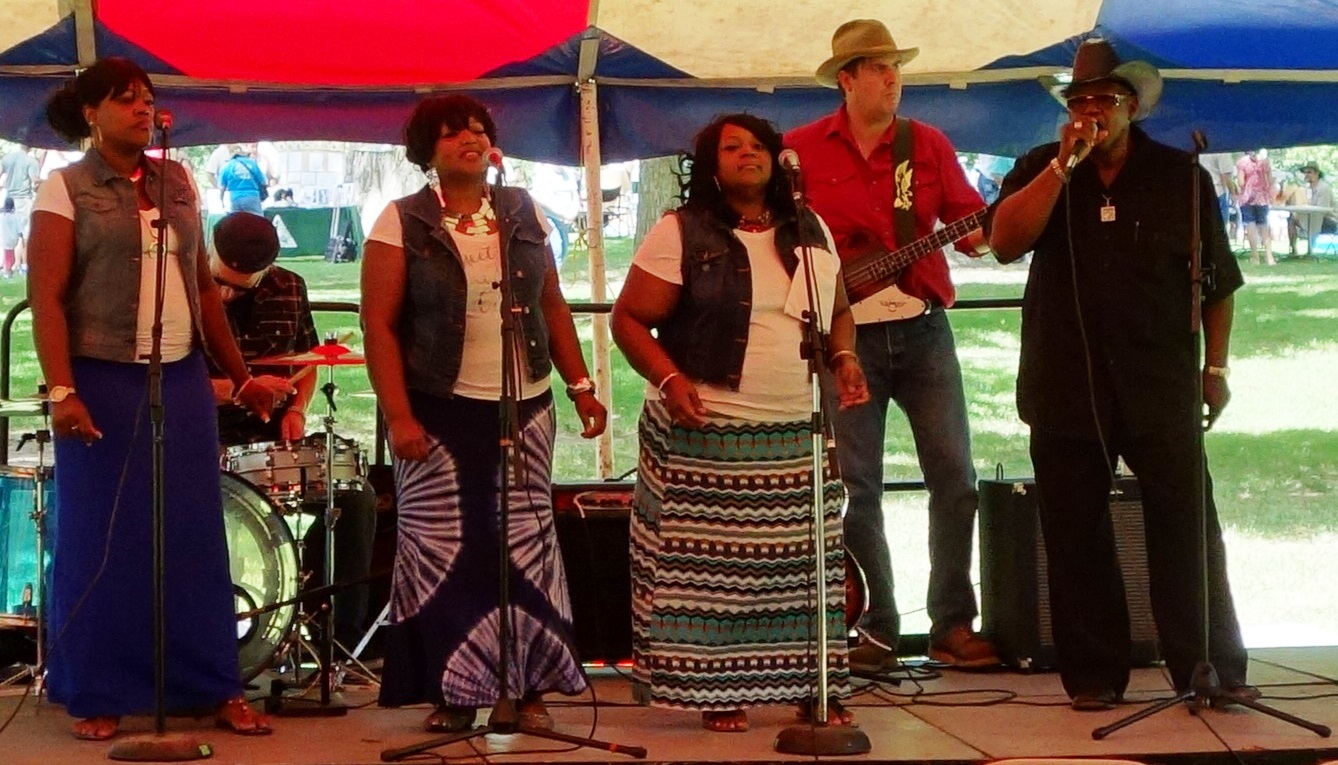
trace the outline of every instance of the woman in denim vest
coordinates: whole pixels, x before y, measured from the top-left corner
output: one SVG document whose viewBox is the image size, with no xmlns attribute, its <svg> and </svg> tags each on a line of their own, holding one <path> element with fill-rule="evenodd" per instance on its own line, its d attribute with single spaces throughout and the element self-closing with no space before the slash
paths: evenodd
<svg viewBox="0 0 1338 765">
<path fill-rule="evenodd" d="M 552 726 L 541 696 L 548 691 L 576 694 L 586 687 L 572 640 L 571 609 L 551 509 L 551 466 L 556 414 L 549 379 L 554 366 L 564 380 L 588 439 L 604 431 L 607 413 L 595 396 L 568 307 L 560 291 L 542 214 L 527 193 L 515 188 L 489 189 L 484 176 L 497 131 L 485 107 L 473 98 L 455 95 L 426 98 L 414 111 L 405 128 L 406 157 L 429 174 L 430 184 L 388 206 L 370 231 L 362 271 L 362 317 L 369 374 L 389 430 L 394 459 L 399 530 L 380 703 L 387 707 L 428 702 L 436 706 L 424 724 L 430 732 L 462 731 L 473 723 L 476 711 L 499 700 L 499 657 L 508 657 L 509 694 L 519 695 L 518 721 L 523 728 Z M 505 389 L 518 401 L 512 469 L 507 470 L 510 640 L 498 646 L 499 587 L 500 403 Z M 514 377 L 503 384 L 503 278 L 512 291 Z"/>
<path fill-rule="evenodd" d="M 685 204 L 656 223 L 639 248 L 613 311 L 613 335 L 633 367 L 649 382 L 639 428 L 641 447 L 631 529 L 634 690 L 642 701 L 658 707 L 700 711 L 707 730 L 735 733 L 748 729 L 745 707 L 795 702 L 806 717 L 812 709 L 813 596 L 811 397 L 809 367 L 800 355 L 809 300 L 802 262 L 805 251 L 812 256 L 822 326 L 831 328 L 823 366 L 831 371 L 841 408 L 862 404 L 869 397 L 854 346 L 854 330 L 830 233 L 814 213 L 797 210 L 779 162 L 782 138 L 767 121 L 740 113 L 718 118 L 697 135 Z M 853 718 L 836 699 L 849 694 L 845 631 L 840 481 L 824 475 L 827 647 L 830 670 L 828 724 L 848 724 Z"/>
<path fill-rule="evenodd" d="M 218 725 L 243 734 L 270 733 L 269 722 L 245 704 L 238 663 L 237 631 L 222 508 L 213 399 L 203 354 L 206 350 L 234 382 L 238 400 L 263 417 L 290 387 L 282 380 L 251 379 L 229 330 L 207 265 L 195 190 L 183 166 L 144 157 L 154 131 L 154 92 L 146 73 L 128 59 L 108 58 L 88 68 L 53 95 L 46 111 L 53 128 L 72 142 L 92 139 L 84 159 L 56 172 L 41 186 L 34 206 L 29 287 L 36 350 L 49 390 L 57 461 L 56 490 L 57 526 L 49 607 L 50 696 L 78 720 L 72 731 L 79 738 L 102 740 L 115 735 L 121 716 L 155 710 L 153 613 L 151 448 L 147 364 L 153 338 L 158 235 L 167 234 L 161 346 L 165 450 L 165 559 L 164 564 L 166 709 L 180 711 L 216 707 Z"/>
</svg>

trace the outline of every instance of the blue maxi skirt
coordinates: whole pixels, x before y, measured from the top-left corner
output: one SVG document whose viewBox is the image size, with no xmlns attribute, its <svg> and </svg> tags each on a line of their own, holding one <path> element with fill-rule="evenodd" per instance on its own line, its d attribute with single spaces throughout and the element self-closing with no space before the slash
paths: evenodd
<svg viewBox="0 0 1338 765">
<path fill-rule="evenodd" d="M 104 438 L 90 446 L 70 437 L 56 437 L 56 500 L 58 508 L 49 614 L 49 693 L 74 717 L 117 716 L 154 711 L 151 447 L 146 365 L 74 358 L 75 387 Z M 166 708 L 175 711 L 205 711 L 241 693 L 237 627 L 222 511 L 216 413 L 203 355 L 199 350 L 182 360 L 164 365 L 165 451 L 165 608 Z"/>
</svg>

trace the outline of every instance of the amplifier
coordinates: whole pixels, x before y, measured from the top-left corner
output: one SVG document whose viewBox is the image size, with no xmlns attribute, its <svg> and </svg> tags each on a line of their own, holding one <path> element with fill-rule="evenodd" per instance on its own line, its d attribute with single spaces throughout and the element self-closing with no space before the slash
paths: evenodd
<svg viewBox="0 0 1338 765">
<path fill-rule="evenodd" d="M 1038 497 L 1033 479 L 996 479 L 979 481 L 979 504 L 982 630 L 994 643 L 1002 660 L 1022 670 L 1040 670 L 1056 668 L 1045 549 L 1038 514 Z M 1158 659 L 1157 634 L 1151 606 L 1140 489 L 1136 478 L 1127 476 L 1117 479 L 1116 495 L 1110 509 L 1119 563 L 1123 576 L 1130 621 L 1134 666 L 1154 664 Z"/>
</svg>

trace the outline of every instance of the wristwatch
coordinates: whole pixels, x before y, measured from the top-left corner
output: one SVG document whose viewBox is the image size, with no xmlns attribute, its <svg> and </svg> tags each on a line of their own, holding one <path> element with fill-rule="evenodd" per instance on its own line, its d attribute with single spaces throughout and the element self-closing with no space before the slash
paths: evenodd
<svg viewBox="0 0 1338 765">
<path fill-rule="evenodd" d="M 75 394 L 75 388 L 68 386 L 57 385 L 51 387 L 48 392 L 48 398 L 51 403 L 60 403 L 64 401 L 70 396 Z"/>
<path fill-rule="evenodd" d="M 588 377 L 583 377 L 566 387 L 566 394 L 568 398 L 574 401 L 579 395 L 586 393 L 595 393 L 595 383 Z"/>
<path fill-rule="evenodd" d="M 1215 366 L 1209 365 L 1204 367 L 1204 372 L 1209 375 L 1225 378 L 1229 377 L 1230 369 L 1226 366 Z"/>
</svg>

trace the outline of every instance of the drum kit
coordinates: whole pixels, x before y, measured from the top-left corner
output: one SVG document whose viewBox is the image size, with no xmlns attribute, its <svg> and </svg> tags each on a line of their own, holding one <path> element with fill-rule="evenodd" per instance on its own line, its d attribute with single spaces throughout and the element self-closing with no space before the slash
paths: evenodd
<svg viewBox="0 0 1338 765">
<path fill-rule="evenodd" d="M 331 339 L 310 352 L 254 359 L 250 366 L 325 368 L 330 372 L 323 390 L 327 400 L 323 431 L 295 441 L 261 442 L 223 448 L 220 454 L 220 479 L 231 576 L 238 615 L 238 643 L 243 682 L 249 682 L 277 663 L 286 651 L 300 643 L 317 655 L 320 672 L 322 706 L 329 706 L 328 692 L 333 685 L 330 608 L 322 608 L 324 645 L 319 652 L 303 639 L 298 628 L 304 575 L 296 537 L 303 508 L 322 505 L 325 522 L 323 593 L 333 592 L 332 533 L 339 512 L 334 499 L 346 492 L 361 491 L 367 483 L 367 459 L 355 441 L 335 434 L 334 367 L 364 363 L 363 357 Z M 49 464 L 50 406 L 43 391 L 34 398 L 0 399 L 0 417 L 42 417 L 42 427 L 19 443 L 34 440 L 37 445 L 36 466 L 0 466 L 0 647 L 31 642 L 34 648 L 21 652 L 35 657 L 0 685 L 32 681 L 32 692 L 39 693 L 46 650 L 43 607 L 49 587 L 52 531 L 59 518 L 54 501 L 54 467 Z"/>
</svg>

